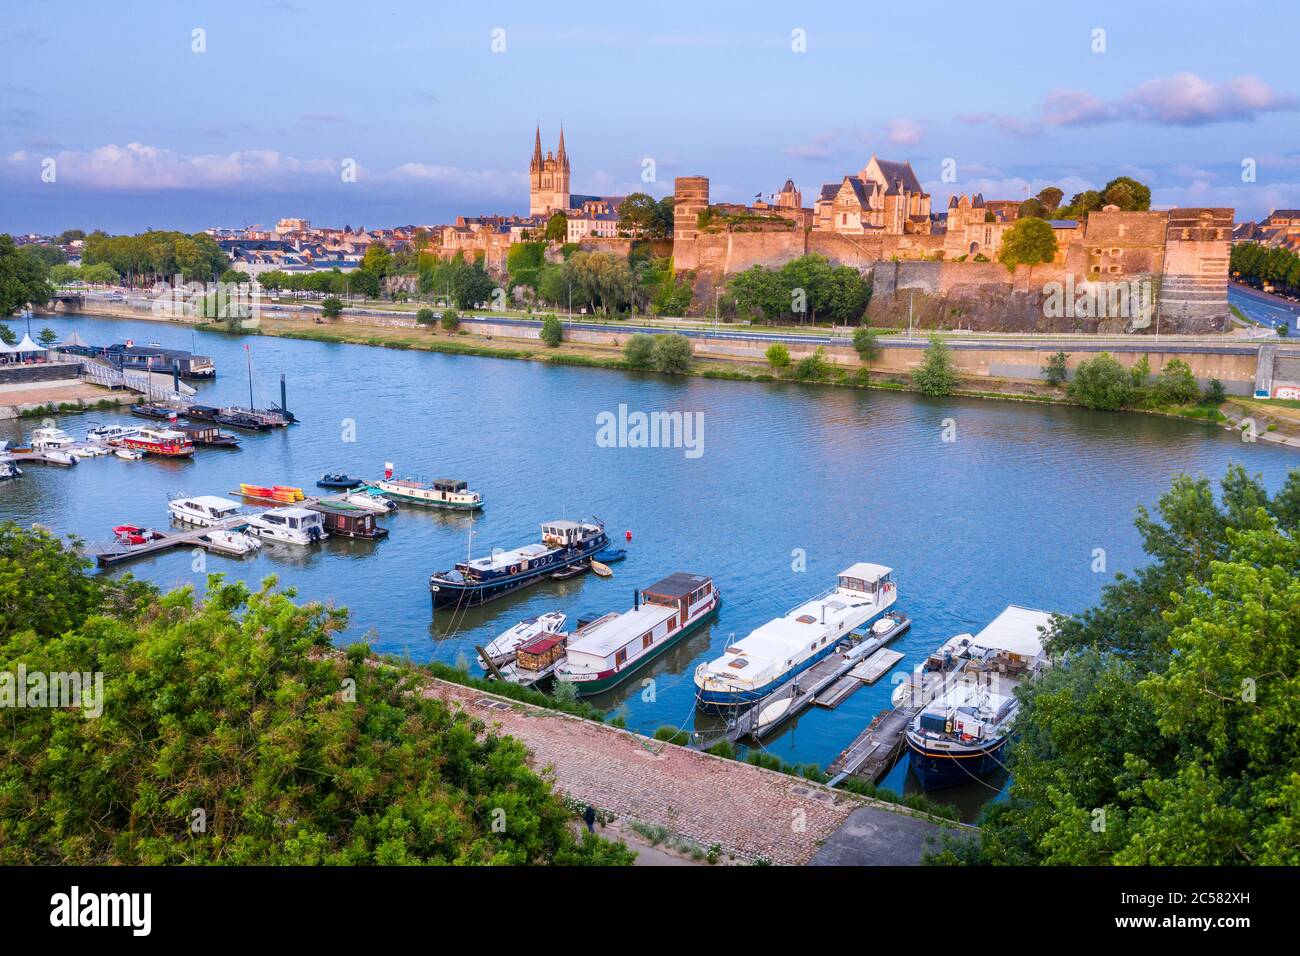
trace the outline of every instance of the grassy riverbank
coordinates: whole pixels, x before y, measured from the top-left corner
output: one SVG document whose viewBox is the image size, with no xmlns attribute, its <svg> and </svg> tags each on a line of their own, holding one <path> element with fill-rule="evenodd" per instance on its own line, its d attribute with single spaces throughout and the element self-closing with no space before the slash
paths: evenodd
<svg viewBox="0 0 1300 956">
<path fill-rule="evenodd" d="M 477 336 L 463 330 L 449 332 L 436 326 L 402 327 L 337 322 L 319 324 L 299 318 L 263 317 L 257 329 L 244 333 L 230 333 L 221 325 L 132 313 L 89 306 L 86 313 L 189 324 L 201 330 L 224 334 L 257 334 L 325 342 L 529 361 L 623 371 L 642 371 L 626 361 L 618 347 L 564 341 L 557 347 L 548 347 L 536 339 Z M 866 364 L 856 369 L 830 364 L 824 375 L 816 378 L 797 378 L 791 368 L 779 373 L 766 363 L 743 358 L 696 357 L 686 376 L 748 382 L 789 382 L 800 384 L 918 392 L 907 373 L 873 371 Z M 1083 407 L 1068 398 L 1063 389 L 1027 381 L 964 376 L 951 395 L 959 397 Z M 1222 427 L 1230 420 L 1219 407 L 1143 404 L 1121 410 Z M 1276 424 L 1274 431 L 1300 440 L 1300 416 L 1293 425 L 1285 420 Z"/>
<path fill-rule="evenodd" d="M 625 360 L 619 348 L 567 341 L 551 348 L 536 340 L 476 336 L 429 327 L 408 328 L 336 323 L 326 325 L 310 324 L 295 319 L 263 319 L 255 333 L 316 341 L 532 361 L 624 371 L 640 371 Z M 766 364 L 738 358 L 697 357 L 686 374 L 694 377 L 753 382 L 777 382 L 855 388 L 877 388 L 898 391 L 917 391 L 907 375 L 895 372 L 875 372 L 865 365 L 856 369 L 831 364 L 822 377 L 800 380 L 789 370 L 779 373 Z M 1021 381 L 967 377 L 952 394 L 961 397 L 1061 405 L 1079 405 L 1067 398 L 1063 389 Z M 1131 412 L 1168 417 L 1209 425 L 1223 425 L 1227 420 L 1217 408 L 1206 406 L 1147 406 L 1123 409 Z M 200 324 L 198 328 L 230 335 L 220 326 Z"/>
</svg>

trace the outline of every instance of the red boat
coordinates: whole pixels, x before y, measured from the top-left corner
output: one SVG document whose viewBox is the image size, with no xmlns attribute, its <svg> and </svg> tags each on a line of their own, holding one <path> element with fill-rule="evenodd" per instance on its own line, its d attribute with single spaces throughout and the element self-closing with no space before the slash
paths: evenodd
<svg viewBox="0 0 1300 956">
<path fill-rule="evenodd" d="M 123 438 L 120 442 L 121 446 L 140 450 L 149 454 L 167 457 L 185 457 L 193 455 L 195 446 L 183 432 L 170 429 L 141 428 L 137 433 Z"/>
<path fill-rule="evenodd" d="M 113 532 L 118 541 L 131 545 L 139 545 L 156 539 L 161 536 L 154 530 L 131 525 L 120 525 L 113 528 Z"/>
</svg>

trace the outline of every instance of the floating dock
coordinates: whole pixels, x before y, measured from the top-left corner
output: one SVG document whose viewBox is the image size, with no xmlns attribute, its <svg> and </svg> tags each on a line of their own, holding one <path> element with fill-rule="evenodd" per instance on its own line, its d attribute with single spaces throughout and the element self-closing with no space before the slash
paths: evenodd
<svg viewBox="0 0 1300 956">
<path fill-rule="evenodd" d="M 221 554 L 230 554 L 228 550 L 206 539 L 206 535 L 212 531 L 236 528 L 246 523 L 245 516 L 237 516 L 209 525 L 177 531 L 167 531 L 152 529 L 159 536 L 136 546 L 117 541 L 101 546 L 93 546 L 87 551 L 103 569 L 136 559 L 153 556 L 180 547 L 199 547 Z"/>
<path fill-rule="evenodd" d="M 48 457 L 44 451 L 17 449 L 11 448 L 6 450 L 4 454 L 18 462 L 24 463 L 34 463 L 58 467 L 74 467 L 79 460 L 74 458 L 70 461 L 62 461 Z"/>
<path fill-rule="evenodd" d="M 827 785 L 834 786 L 849 775 L 876 783 L 886 775 L 896 762 L 903 749 L 906 730 L 921 707 L 887 709 L 876 715 L 866 729 L 826 768 L 831 777 Z"/>
</svg>

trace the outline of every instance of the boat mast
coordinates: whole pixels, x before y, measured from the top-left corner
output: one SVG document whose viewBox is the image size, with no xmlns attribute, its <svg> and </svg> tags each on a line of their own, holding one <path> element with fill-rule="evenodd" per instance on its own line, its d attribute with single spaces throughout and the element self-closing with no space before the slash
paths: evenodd
<svg viewBox="0 0 1300 956">
<path fill-rule="evenodd" d="M 251 348 L 246 343 L 245 347 L 247 359 L 248 377 L 250 403 L 249 405 L 250 413 L 255 407 L 253 396 L 252 364 L 251 361 Z"/>
</svg>

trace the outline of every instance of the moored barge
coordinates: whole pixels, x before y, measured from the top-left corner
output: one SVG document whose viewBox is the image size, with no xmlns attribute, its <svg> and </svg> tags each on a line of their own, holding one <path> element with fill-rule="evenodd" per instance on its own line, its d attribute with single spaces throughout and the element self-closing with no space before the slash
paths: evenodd
<svg viewBox="0 0 1300 956">
<path fill-rule="evenodd" d="M 626 612 L 608 615 L 577 631 L 568 639 L 565 660 L 555 668 L 556 680 L 573 685 L 578 696 L 591 696 L 614 688 L 636 671 L 660 655 L 714 613 L 718 609 L 719 596 L 710 577 L 693 573 L 676 572 L 640 592 L 634 593 L 634 607 Z"/>
<path fill-rule="evenodd" d="M 453 569 L 431 575 L 429 585 L 433 608 L 452 607 L 461 608 L 477 606 L 528 586 L 560 570 L 586 561 L 609 544 L 603 523 L 594 518 L 583 522 L 556 520 L 542 524 L 542 541 L 456 564 Z"/>
<path fill-rule="evenodd" d="M 1041 636 L 1052 627 L 1052 615 L 1046 612 L 1010 605 L 976 636 L 964 635 L 946 643 L 939 659 L 926 662 L 944 674 L 934 697 L 924 701 L 905 732 L 910 768 L 926 790 L 971 782 L 1004 767 L 1004 753 L 1021 705 L 1014 690 L 1027 677 L 1050 665 Z"/>
</svg>

